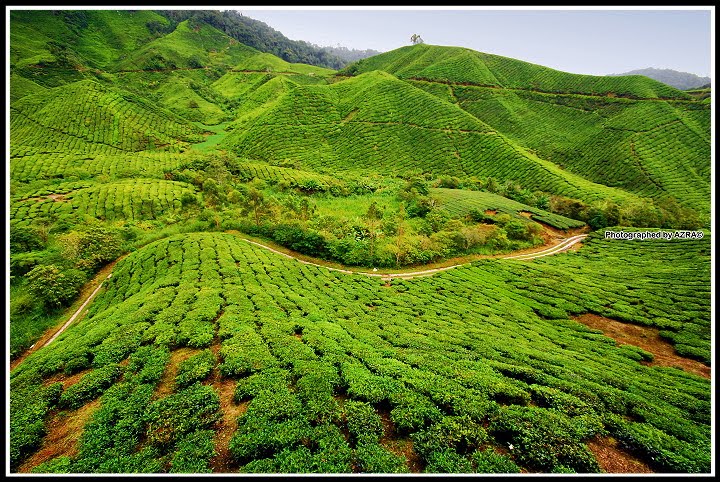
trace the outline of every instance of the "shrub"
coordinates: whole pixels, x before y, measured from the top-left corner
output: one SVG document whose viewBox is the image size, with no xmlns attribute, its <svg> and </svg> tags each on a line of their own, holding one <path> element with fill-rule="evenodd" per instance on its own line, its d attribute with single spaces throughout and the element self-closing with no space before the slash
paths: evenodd
<svg viewBox="0 0 720 482">
<path fill-rule="evenodd" d="M 220 418 L 219 409 L 219 399 L 212 387 L 201 385 L 197 383 L 185 389 L 151 403 L 146 412 L 145 419 L 148 424 L 146 434 L 150 443 L 161 445 L 168 444 L 189 433 L 203 429 L 209 429 Z"/>
<path fill-rule="evenodd" d="M 460 417 L 456 416 L 446 416 L 438 422 L 425 429 L 411 435 L 414 444 L 415 450 L 426 459 L 434 452 L 441 452 L 448 448 L 455 452 L 468 453 L 476 449 L 488 440 L 488 434 L 482 426 L 467 416 Z"/>
<path fill-rule="evenodd" d="M 210 473 L 209 461 L 216 453 L 214 445 L 214 440 L 215 432 L 212 430 L 199 430 L 191 433 L 178 442 L 170 464 L 170 473 Z"/>
<path fill-rule="evenodd" d="M 348 430 L 353 440 L 360 442 L 377 442 L 383 432 L 383 426 L 380 417 L 369 403 L 351 400 L 347 400 L 344 405 L 343 408 Z"/>
<path fill-rule="evenodd" d="M 408 469 L 406 459 L 387 450 L 377 443 L 365 442 L 360 442 L 354 452 L 354 461 L 355 465 L 361 472 L 370 473 L 409 473 Z"/>
<path fill-rule="evenodd" d="M 214 354 L 208 348 L 182 362 L 179 366 L 175 380 L 177 387 L 182 388 L 188 387 L 194 383 L 204 380 L 210 373 L 214 367 L 216 362 Z"/>
<path fill-rule="evenodd" d="M 77 296 L 81 287 L 86 280 L 85 274 L 78 270 L 72 269 L 66 269 L 64 270 L 57 266 L 52 265 L 39 265 L 32 269 L 26 276 L 28 280 L 28 290 L 42 302 L 46 306 L 54 308 L 60 307 L 66 304 Z"/>
<path fill-rule="evenodd" d="M 62 394 L 59 401 L 59 406 L 64 408 L 75 409 L 96 398 L 112 385 L 121 374 L 121 370 L 118 365 L 112 364 L 96 369 L 82 377 L 79 381 L 66 389 Z"/>
<path fill-rule="evenodd" d="M 392 398 L 390 402 L 398 404 L 390 412 L 391 419 L 394 424 L 397 431 L 403 433 L 408 433 L 413 432 L 425 426 L 429 423 L 439 421 L 443 414 L 427 397 L 413 392 L 405 392 Z"/>
<path fill-rule="evenodd" d="M 554 409 L 510 406 L 502 409 L 500 413 L 491 423 L 491 431 L 498 439 L 509 443 L 517 448 L 515 455 L 517 461 L 537 470 L 548 472 L 559 466 L 569 467 L 578 472 L 598 472 L 601 468 L 583 441 L 604 431 L 602 422 L 594 416 L 585 415 L 571 418 Z"/>
<path fill-rule="evenodd" d="M 471 457 L 474 467 L 474 472 L 479 473 L 520 473 L 520 468 L 509 457 L 497 453 L 491 449 L 485 449 L 487 450 L 474 452 Z"/>
<path fill-rule="evenodd" d="M 426 473 L 472 473 L 472 466 L 469 460 L 451 449 L 447 448 L 442 450 L 432 452 L 426 459 L 427 463 L 425 470 Z"/>
</svg>

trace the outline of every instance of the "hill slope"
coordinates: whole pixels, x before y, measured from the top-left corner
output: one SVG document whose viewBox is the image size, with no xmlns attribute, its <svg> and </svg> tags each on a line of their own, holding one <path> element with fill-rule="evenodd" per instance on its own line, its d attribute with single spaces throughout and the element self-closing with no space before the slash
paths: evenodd
<svg viewBox="0 0 720 482">
<path fill-rule="evenodd" d="M 157 108 L 150 103 L 129 93 L 105 86 L 91 80 L 85 80 L 26 96 L 14 103 L 11 108 L 11 143 L 39 147 L 51 150 L 79 151 L 103 149 L 126 151 L 137 151 L 155 147 L 179 144 L 200 140 L 200 130 L 167 111 Z"/>
<path fill-rule="evenodd" d="M 402 79 L 414 79 L 456 83 L 468 83 L 476 85 L 550 92 L 557 92 L 594 95 L 610 94 L 638 98 L 687 98 L 686 94 L 659 82 L 640 76 L 634 76 L 619 78 L 573 74 L 510 58 L 474 51 L 466 48 L 437 46 L 425 44 L 420 44 L 405 47 L 358 61 L 339 72 L 352 75 L 375 70 L 382 70 L 393 74 Z"/>
<path fill-rule="evenodd" d="M 532 274 L 555 297 L 551 300 L 540 290 L 507 291 L 526 282 L 524 263 L 492 261 L 413 281 L 394 280 L 390 287 L 368 277 L 345 275 L 280 257 L 224 233 L 199 233 L 162 239 L 133 253 L 117 264 L 114 275 L 93 303 L 87 316 L 47 347 L 31 355 L 12 374 L 12 466 L 28 470 L 43 462 L 39 472 L 188 472 L 229 470 L 272 472 L 294 471 L 349 472 L 353 466 L 369 472 L 409 471 L 409 453 L 428 472 L 443 471 L 437 457 L 452 457 L 455 471 L 483 471 L 478 447 L 517 447 L 497 469 L 598 471 L 597 461 L 585 444 L 604 430 L 633 447 L 660 471 L 709 471 L 710 381 L 677 369 L 642 365 L 648 353 L 624 346 L 566 317 L 598 307 L 603 315 L 621 310 L 630 319 L 654 319 L 653 310 L 665 308 L 665 296 L 643 297 L 644 304 L 624 304 L 630 286 L 655 294 L 659 285 L 689 300 L 676 309 L 674 327 L 698 324 L 702 332 L 709 330 L 709 298 L 673 267 L 663 270 L 642 253 L 667 256 L 696 269 L 699 258 L 706 274 L 709 240 L 670 243 L 648 241 L 632 249 L 594 236 L 586 253 L 533 263 Z M 57 446 L 35 457 L 41 434 L 60 417 L 54 406 L 84 418 L 76 451 L 66 451 Z M 392 448 L 412 442 L 412 448 L 399 452 Z M 619 274 L 607 285 L 605 273 Z"/>
</svg>

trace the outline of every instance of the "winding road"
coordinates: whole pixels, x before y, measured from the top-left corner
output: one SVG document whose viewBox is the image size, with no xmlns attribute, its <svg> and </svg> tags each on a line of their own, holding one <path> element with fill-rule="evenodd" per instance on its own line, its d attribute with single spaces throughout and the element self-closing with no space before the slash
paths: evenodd
<svg viewBox="0 0 720 482">
<path fill-rule="evenodd" d="M 250 240 L 236 233 L 239 238 L 246 242 L 287 258 L 296 260 L 301 263 L 347 274 L 360 274 L 389 280 L 393 278 L 410 279 L 417 277 L 428 276 L 444 271 L 471 264 L 466 262 L 448 266 L 412 272 L 382 273 L 360 271 L 331 267 L 301 259 L 293 255 L 280 251 L 261 243 Z M 112 273 L 105 269 L 97 275 L 104 278 L 80 306 L 62 326 L 59 330 L 43 343 L 42 339 L 45 335 L 12 364 L 11 369 L 18 365 L 26 356 L 41 347 L 47 346 L 52 342 L 79 317 L 82 312 L 99 291 L 105 281 L 111 277 Z M 517 260 L 521 261 L 533 259 L 556 254 L 567 250 L 584 239 L 588 234 L 579 234 L 562 240 L 558 243 L 541 250 L 528 253 L 488 258 L 496 259 Z"/>
</svg>

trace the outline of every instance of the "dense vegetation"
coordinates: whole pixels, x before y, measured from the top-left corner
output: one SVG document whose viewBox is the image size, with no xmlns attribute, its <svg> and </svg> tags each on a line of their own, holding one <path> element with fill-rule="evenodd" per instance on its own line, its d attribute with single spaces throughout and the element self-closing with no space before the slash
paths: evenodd
<svg viewBox="0 0 720 482">
<path fill-rule="evenodd" d="M 710 381 L 676 367 L 655 366 L 651 352 L 621 344 L 571 319 L 588 313 L 654 329 L 683 357 L 710 366 L 710 99 L 703 93 L 685 93 L 640 76 L 610 78 L 574 75 L 468 49 L 418 45 L 364 59 L 337 72 L 334 57 L 237 14 L 189 11 L 12 11 L 10 14 L 9 274 L 10 278 L 10 470 L 50 473 L 207 472 L 597 472 L 602 468 L 587 444 L 611 437 L 658 472 L 700 473 L 710 471 Z M 528 262 L 480 258 L 543 245 L 551 239 L 594 230 L 579 251 Z M 703 239 L 604 241 L 602 231 L 623 228 L 704 229 Z M 411 280 L 355 275 L 319 266 L 387 273 L 472 260 L 480 261 L 430 277 Z M 103 279 L 97 296 L 66 331 L 46 347 L 37 344 L 48 330 L 61 326 Z M 305 265 L 251 244 L 248 240 L 311 259 L 316 265 Z M 56 444 L 59 426 L 73 431 Z"/>
<path fill-rule="evenodd" d="M 13 464 L 18 464 L 38 447 L 46 424 L 57 410 L 74 407 L 100 396 L 100 406 L 89 421 L 76 456 L 48 461 L 39 471 L 206 471 L 214 446 L 187 454 L 183 446 L 213 427 L 219 417 L 215 382 L 206 378 L 213 367 L 236 383 L 234 403 L 247 408 L 229 445 L 234 465 L 242 471 L 348 471 L 355 470 L 408 471 L 408 466 L 399 449 L 411 443 L 423 467 L 430 472 L 509 470 L 515 464 L 533 471 L 597 471 L 599 466 L 584 444 L 598 435 L 611 434 L 660 471 L 696 472 L 709 471 L 709 381 L 674 368 L 649 367 L 637 362 L 653 358 L 646 352 L 616 342 L 567 318 L 588 311 L 633 322 L 658 326 L 687 353 L 709 361 L 709 241 L 639 241 L 633 246 L 594 235 L 581 252 L 532 263 L 487 261 L 422 280 L 384 282 L 359 275 L 351 276 L 297 263 L 248 244 L 231 234 L 199 233 L 159 239 L 122 260 L 86 318 L 66 331 L 56 343 L 32 355 L 11 374 L 14 418 L 28 422 L 12 427 Z M 167 361 L 167 351 L 190 346 L 197 354 L 178 366 L 175 394 L 155 399 L 153 391 Z M 60 373 L 87 373 L 76 384 L 51 397 L 42 383 Z M 510 446 L 511 450 L 488 460 L 488 450 Z M 658 270 L 658 262 L 673 259 L 673 266 Z M 672 300 L 657 295 L 658 290 L 674 292 Z"/>
<path fill-rule="evenodd" d="M 289 39 L 263 22 L 256 20 L 244 15 L 236 10 L 214 11 L 172 10 L 158 12 L 173 22 L 165 30 L 171 31 L 173 25 L 185 20 L 191 19 L 209 24 L 245 45 L 270 53 L 288 62 L 308 64 L 335 69 L 339 69 L 351 62 L 380 53 L 369 49 L 361 51 L 357 50 L 337 47 L 322 47 L 303 41 Z"/>
</svg>

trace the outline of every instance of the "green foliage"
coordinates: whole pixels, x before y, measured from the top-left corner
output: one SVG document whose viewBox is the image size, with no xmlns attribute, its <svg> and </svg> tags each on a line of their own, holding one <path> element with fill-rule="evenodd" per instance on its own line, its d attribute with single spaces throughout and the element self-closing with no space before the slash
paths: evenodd
<svg viewBox="0 0 720 482">
<path fill-rule="evenodd" d="M 186 435 L 198 430 L 209 429 L 220 417 L 219 412 L 219 399 L 212 387 L 201 385 L 197 383 L 165 398 L 154 401 L 149 405 L 145 417 L 147 424 L 146 436 L 151 443 L 160 445 L 171 444 L 183 439 Z"/>
<path fill-rule="evenodd" d="M 582 442 L 604 431 L 602 422 L 595 415 L 581 415 L 574 420 L 560 412 L 552 409 L 511 407 L 502 410 L 499 417 L 492 421 L 491 430 L 494 435 L 514 448 L 518 447 L 516 459 L 519 463 L 536 468 L 537 470 L 549 472 L 559 467 L 568 467 L 577 472 L 599 472 L 599 466 L 593 455 Z"/>
<path fill-rule="evenodd" d="M 28 289 L 41 303 L 50 308 L 60 307 L 67 304 L 75 298 L 86 279 L 86 275 L 81 271 L 73 269 L 62 269 L 55 265 L 38 265 L 27 273 L 26 277 L 28 281 Z"/>
<path fill-rule="evenodd" d="M 198 431 L 192 432 L 177 443 L 177 447 L 170 463 L 171 464 L 170 473 L 210 473 L 209 460 L 216 455 L 214 440 L 215 432 L 211 430 L 196 430 Z"/>
<path fill-rule="evenodd" d="M 489 192 L 445 189 L 431 189 L 431 195 L 439 201 L 440 209 L 453 215 L 464 216 L 470 216 L 476 221 L 496 223 L 496 215 L 506 214 L 519 221 L 528 221 L 520 213 L 529 213 L 532 219 L 542 222 L 559 229 L 565 229 L 582 227 L 584 222 L 575 220 L 580 217 L 579 213 L 572 211 L 557 215 Z M 522 225 L 516 223 L 512 225 L 517 227 L 518 234 L 523 235 Z M 492 214 L 493 210 L 496 214 Z"/>
<path fill-rule="evenodd" d="M 54 343 L 29 357 L 11 373 L 13 397 L 28 380 L 46 379 L 59 372 L 118 363 L 128 357 L 124 380 L 106 389 L 93 422 L 86 425 L 72 471 L 138 470 L 168 471 L 175 453 L 186 453 L 189 465 L 202 468 L 208 452 L 180 450 L 181 441 L 198 430 L 211 430 L 218 416 L 217 396 L 211 388 L 197 383 L 152 402 L 153 386 L 162 375 L 176 333 L 202 328 L 220 340 L 220 371 L 238 379 L 235 399 L 247 405 L 229 445 L 234 459 L 246 471 L 349 471 L 353 463 L 367 471 L 401 470 L 400 460 L 377 447 L 379 435 L 409 437 L 425 464 L 438 471 L 512 471 L 512 464 L 477 450 L 503 445 L 514 462 L 529 470 L 586 472 L 598 470 L 585 445 L 613 417 L 634 417 L 634 450 L 645 459 L 666 450 L 663 465 L 678 471 L 705 467 L 709 461 L 710 382 L 677 369 L 642 366 L 614 341 L 567 318 L 567 314 L 591 312 L 646 325 L 658 324 L 670 333 L 687 333 L 682 342 L 709 347 L 710 292 L 697 289 L 709 274 L 710 236 L 700 240 L 621 242 L 604 239 L 602 232 L 590 235 L 579 252 L 530 262 L 486 260 L 427 278 L 386 282 L 305 265 L 268 252 L 229 233 L 187 233 L 156 241 L 121 259 L 87 315 Z M 28 455 L 36 446 L 22 440 L 40 440 L 29 422 L 10 431 L 12 444 L 25 444 Z M 24 404 L 12 401 L 11 419 L 23 419 Z M 381 424 L 374 403 L 389 411 L 390 423 Z M 632 440 L 619 427 L 606 427 L 619 440 Z M 44 408 L 34 419 L 40 431 L 47 412 Z M 344 411 L 339 410 L 336 395 L 343 394 Z M 141 439 L 149 451 L 136 452 Z M 347 442 L 338 431 L 347 428 Z M 657 259 L 673 260 L 660 266 Z"/>
<path fill-rule="evenodd" d="M 389 451 L 377 443 L 367 442 L 360 442 L 354 452 L 354 461 L 359 470 L 364 473 L 408 473 L 409 471 L 405 459 Z"/>
<path fill-rule="evenodd" d="M 216 361 L 214 355 L 211 350 L 207 349 L 181 362 L 178 368 L 175 380 L 176 385 L 180 388 L 184 388 L 189 386 L 196 382 L 201 382 L 208 376 L 215 366 Z"/>
<path fill-rule="evenodd" d="M 486 450 L 474 452 L 471 457 L 474 467 L 474 472 L 481 473 L 520 473 L 520 468 L 509 457 L 500 454 L 491 449 L 484 449 Z"/>
<path fill-rule="evenodd" d="M 124 251 L 124 243 L 121 235 L 116 229 L 108 228 L 99 224 L 91 224 L 78 230 L 69 232 L 60 238 L 63 245 L 63 252 L 67 259 L 72 262 L 80 269 L 93 272 L 107 262 L 115 260 Z"/>
<path fill-rule="evenodd" d="M 432 452 L 427 458 L 427 464 L 425 468 L 425 473 L 468 473 L 472 472 L 472 466 L 469 460 L 451 449 L 444 449 Z"/>
<path fill-rule="evenodd" d="M 120 367 L 114 364 L 110 364 L 94 370 L 84 376 L 76 383 L 67 388 L 62 394 L 59 400 L 59 406 L 63 408 L 76 409 L 82 406 L 86 403 L 96 398 L 101 394 L 117 380 L 121 373 Z"/>
<path fill-rule="evenodd" d="M 10 421 L 10 465 L 12 470 L 16 470 L 29 455 L 39 448 L 46 431 L 45 419 L 49 410 L 56 404 L 62 391 L 62 383 L 56 383 L 44 388 L 38 385 L 14 386 L 10 394 L 10 409 L 12 413 Z"/>
<path fill-rule="evenodd" d="M 381 420 L 379 416 L 371 405 L 365 402 L 360 402 L 349 400 L 344 403 L 343 408 L 348 430 L 353 440 L 357 441 L 357 443 L 376 443 L 383 432 L 383 428 Z"/>
<path fill-rule="evenodd" d="M 694 229 L 710 225 L 710 103 L 645 78 L 581 76 L 467 49 L 416 45 L 362 60 L 340 73 L 295 62 L 342 66 L 327 52 L 291 41 L 240 14 L 223 12 L 81 11 L 11 11 L 10 47 L 10 190 L 11 356 L 15 358 L 61 318 L 61 308 L 75 297 L 86 276 L 127 251 L 84 315 L 51 345 L 35 351 L 10 372 L 10 465 L 14 471 L 38 450 L 57 409 L 76 409 L 99 396 L 99 406 L 81 429 L 76 454 L 54 458 L 34 468 L 40 473 L 209 473 L 220 412 L 219 397 L 211 385 L 202 385 L 217 363 L 220 376 L 236 379 L 235 401 L 244 404 L 229 450 L 244 473 L 407 472 L 408 464 L 382 436 L 412 441 L 428 472 L 511 473 L 524 469 L 554 473 L 591 472 L 600 469 L 584 443 L 605 430 L 658 471 L 696 473 L 711 469 L 711 383 L 680 368 L 655 366 L 653 354 L 615 341 L 568 318 L 585 312 L 658 329 L 680 355 L 711 363 L 710 233 L 703 240 L 611 241 L 596 232 L 584 240 L 582 250 L 532 261 L 486 260 L 412 281 L 354 276 L 288 260 L 225 233 L 198 231 L 235 229 L 267 238 L 302 253 L 357 265 L 387 267 L 420 264 L 470 252 L 486 254 L 533 245 L 539 236 L 537 221 L 561 229 L 623 226 Z M 179 365 L 175 382 L 157 390 L 173 349 L 186 346 L 204 350 Z M 54 378 L 90 369 L 79 381 L 65 389 Z M 220 342 L 219 360 L 206 348 Z"/>
<path fill-rule="evenodd" d="M 434 454 L 445 454 L 437 456 L 444 460 L 448 456 L 452 460 L 452 454 L 447 453 L 446 448 L 455 454 L 460 453 L 464 454 L 472 452 L 488 440 L 488 435 L 483 426 L 468 417 L 446 416 L 436 423 L 423 430 L 412 434 L 413 441 L 415 450 L 429 462 L 436 459 Z M 434 463 L 443 464 L 439 461 Z"/>
</svg>

